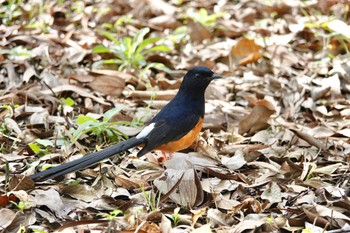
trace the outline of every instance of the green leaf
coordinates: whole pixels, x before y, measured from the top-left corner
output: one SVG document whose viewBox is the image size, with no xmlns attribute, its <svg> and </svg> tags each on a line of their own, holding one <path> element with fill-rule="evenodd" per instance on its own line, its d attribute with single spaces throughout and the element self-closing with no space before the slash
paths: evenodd
<svg viewBox="0 0 350 233">
<path fill-rule="evenodd" d="M 40 153 L 41 151 L 40 146 L 39 148 L 38 144 L 34 143 L 31 143 L 28 145 L 32 151 L 36 154 Z"/>
<path fill-rule="evenodd" d="M 103 122 L 107 122 L 116 114 L 122 110 L 122 107 L 115 107 L 117 108 L 113 108 L 104 113 L 103 120 Z"/>
<path fill-rule="evenodd" d="M 77 140 L 83 135 L 88 133 L 89 132 L 93 131 L 96 127 L 97 126 L 91 126 L 94 124 L 98 124 L 96 121 L 96 123 L 90 120 L 85 122 L 80 125 L 79 126 L 77 130 L 73 131 L 73 139 L 71 143 L 72 144 Z"/>
<path fill-rule="evenodd" d="M 116 209 L 112 211 L 111 210 L 110 215 L 116 216 L 123 213 L 124 212 L 118 209 Z"/>
<path fill-rule="evenodd" d="M 49 140 L 38 139 L 34 140 L 39 144 L 45 147 L 51 146 L 52 148 L 54 146 L 53 142 Z"/>
<path fill-rule="evenodd" d="M 133 45 L 132 49 L 132 53 L 134 53 L 135 52 L 137 47 L 141 44 L 144 39 L 144 36 L 148 33 L 150 32 L 150 28 L 146 27 L 147 28 L 140 29 L 133 39 L 132 43 Z"/>
<path fill-rule="evenodd" d="M 104 23 L 103 22 L 102 27 L 110 29 L 114 28 L 112 27 L 114 26 L 110 23 Z"/>
<path fill-rule="evenodd" d="M 111 51 L 110 49 L 105 47 L 106 46 L 100 45 L 95 46 L 92 50 L 92 53 L 110 53 Z"/>
<path fill-rule="evenodd" d="M 152 43 L 154 43 L 160 40 L 160 38 L 156 37 L 152 37 L 154 38 L 148 38 L 142 41 L 138 47 L 135 53 L 139 53 L 142 52 L 143 49 L 148 45 Z"/>
<path fill-rule="evenodd" d="M 75 102 L 72 98 L 68 97 L 69 98 L 64 99 L 66 98 L 62 98 L 60 99 L 62 103 L 66 105 L 71 107 L 72 106 L 73 106 Z"/>
<path fill-rule="evenodd" d="M 95 123 L 99 122 L 94 118 L 89 116 L 84 115 L 80 115 L 77 117 L 77 121 L 76 121 L 78 125 L 81 125 L 85 123 L 90 121 Z"/>
<path fill-rule="evenodd" d="M 116 45 L 120 44 L 119 40 L 116 38 L 110 33 L 106 31 L 102 30 L 98 30 L 98 32 L 102 34 L 108 39 L 112 41 L 116 44 L 118 44 Z"/>
<path fill-rule="evenodd" d="M 132 47 L 133 47 L 132 43 L 132 39 L 129 37 L 125 37 L 124 39 L 123 37 L 122 44 L 123 48 L 122 49 L 123 53 L 126 58 L 131 58 L 133 53 L 133 51 Z"/>
<path fill-rule="evenodd" d="M 50 168 L 58 166 L 58 164 L 44 164 L 42 167 L 42 171 L 44 171 Z"/>
<path fill-rule="evenodd" d="M 155 46 L 148 50 L 147 50 L 143 53 L 144 55 L 154 52 L 164 52 L 166 53 L 171 51 L 171 50 L 168 46 L 162 45 L 157 45 L 159 46 Z"/>
</svg>

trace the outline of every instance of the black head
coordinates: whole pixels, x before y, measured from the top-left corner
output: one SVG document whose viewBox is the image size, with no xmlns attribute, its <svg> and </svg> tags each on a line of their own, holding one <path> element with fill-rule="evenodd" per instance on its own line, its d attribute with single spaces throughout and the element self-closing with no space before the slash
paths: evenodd
<svg viewBox="0 0 350 233">
<path fill-rule="evenodd" d="M 222 77 L 216 74 L 208 68 L 203 66 L 199 66 L 193 68 L 189 70 L 185 76 L 180 88 L 180 90 L 183 89 L 192 89 L 192 91 L 200 91 L 204 92 L 206 88 L 212 80 L 217 79 Z"/>
</svg>

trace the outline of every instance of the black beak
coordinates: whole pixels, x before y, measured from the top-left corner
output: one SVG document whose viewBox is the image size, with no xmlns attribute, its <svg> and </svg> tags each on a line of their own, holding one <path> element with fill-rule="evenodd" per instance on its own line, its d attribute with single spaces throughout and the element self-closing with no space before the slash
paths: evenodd
<svg viewBox="0 0 350 233">
<path fill-rule="evenodd" d="M 219 79 L 223 77 L 219 75 L 214 73 L 211 78 L 214 79 Z"/>
</svg>

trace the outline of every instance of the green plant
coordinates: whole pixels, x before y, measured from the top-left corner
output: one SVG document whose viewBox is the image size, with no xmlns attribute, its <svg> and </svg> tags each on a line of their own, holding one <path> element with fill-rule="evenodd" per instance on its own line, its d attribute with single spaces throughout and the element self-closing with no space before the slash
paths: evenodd
<svg viewBox="0 0 350 233">
<path fill-rule="evenodd" d="M 116 209 L 112 211 L 107 214 L 108 213 L 99 213 L 98 216 L 100 216 L 104 217 L 108 219 L 108 221 L 113 221 L 119 214 L 123 214 L 123 211 L 119 210 L 120 209 Z"/>
<path fill-rule="evenodd" d="M 4 25 L 10 25 L 14 23 L 13 21 L 18 18 L 22 15 L 22 11 L 20 6 L 22 2 L 22 0 L 10 0 L 6 2 L 8 3 L 7 4 L 3 4 L 3 2 L 0 6 L 0 18 L 3 20 L 1 20 Z"/>
<path fill-rule="evenodd" d="M 349 25 L 346 23 L 348 14 L 350 9 L 347 5 L 345 8 L 344 15 L 340 18 L 344 19 L 337 19 L 333 16 L 324 16 L 320 17 L 322 14 L 316 10 L 310 12 L 302 8 L 300 9 L 303 14 L 308 20 L 304 22 L 304 26 L 311 30 L 315 30 L 315 37 L 323 38 L 322 39 L 324 45 L 323 49 L 325 53 L 327 49 L 334 50 L 334 46 L 332 46 L 332 40 L 335 40 L 339 42 L 340 46 L 342 46 L 346 53 L 349 54 L 350 50 L 348 46 L 350 41 L 350 32 L 349 34 L 350 29 Z M 329 53 L 328 56 L 334 59 L 334 54 Z M 306 4 L 305 7 L 309 7 Z"/>
<path fill-rule="evenodd" d="M 75 103 L 75 102 L 72 98 L 68 97 L 69 98 L 61 98 L 60 101 L 64 104 L 70 107 L 72 107 Z"/>
<path fill-rule="evenodd" d="M 95 135 L 98 139 L 100 144 L 101 143 L 107 140 L 113 141 L 117 141 L 121 136 L 127 138 L 127 135 L 126 135 L 115 127 L 119 125 L 125 125 L 129 126 L 134 124 L 136 122 L 124 122 L 126 121 L 110 122 L 110 121 L 113 116 L 121 111 L 123 109 L 120 107 L 111 109 L 104 113 L 102 121 L 100 121 L 90 116 L 82 115 L 78 116 L 76 121 L 78 125 L 77 129 L 73 131 L 73 139 L 72 143 L 73 143 L 84 135 L 89 134 Z"/>
<path fill-rule="evenodd" d="M 160 200 L 161 198 L 161 194 L 160 192 L 154 193 L 153 190 L 151 192 L 147 193 L 144 189 L 144 187 L 140 186 L 142 192 L 144 196 L 146 201 L 148 204 L 151 211 L 155 211 L 159 209 Z"/>
<path fill-rule="evenodd" d="M 53 147 L 54 145 L 55 144 L 51 141 L 50 140 L 36 139 L 35 142 L 28 144 L 28 145 L 33 152 L 37 155 L 39 156 L 43 156 L 45 154 L 49 152 L 49 147 Z"/>
<path fill-rule="evenodd" d="M 169 219 L 173 221 L 174 225 L 174 227 L 178 226 L 180 221 L 179 215 L 180 207 L 176 207 L 178 208 L 175 208 L 173 213 L 172 215 L 170 214 L 165 214 L 165 216 L 169 218 Z"/>
<path fill-rule="evenodd" d="M 161 38 L 157 37 L 147 38 L 145 39 L 146 34 L 151 30 L 148 28 L 143 28 L 138 31 L 136 35 L 132 38 L 127 36 L 120 39 L 115 38 L 110 32 L 104 31 L 98 31 L 102 34 L 113 43 L 109 48 L 102 45 L 98 45 L 93 48 L 92 52 L 97 54 L 106 53 L 111 53 L 115 55 L 115 58 L 104 60 L 98 61 L 93 64 L 93 68 L 97 68 L 103 64 L 114 64 L 118 65 L 118 70 L 138 70 L 143 69 L 147 70 L 151 68 L 161 69 L 166 67 L 160 63 L 147 63 L 146 56 L 152 53 L 166 52 L 164 53 L 170 52 L 170 48 L 164 45 L 155 45 Z"/>
<path fill-rule="evenodd" d="M 25 208 L 27 208 L 30 204 L 30 202 L 23 202 L 21 201 L 17 203 L 13 201 L 9 201 L 16 206 L 22 214 Z"/>
<path fill-rule="evenodd" d="M 201 24 L 205 27 L 208 28 L 214 28 L 218 19 L 223 17 L 227 14 L 226 13 L 220 12 L 221 13 L 208 14 L 207 10 L 205 8 L 201 8 L 197 11 L 195 11 L 191 8 L 192 9 L 189 9 L 186 15 L 182 15 L 184 19 L 188 18 L 192 19 L 192 20 Z"/>
<path fill-rule="evenodd" d="M 38 229 L 33 229 L 32 228 L 33 232 L 38 233 L 48 233 L 46 231 Z"/>
<path fill-rule="evenodd" d="M 28 58 L 32 56 L 32 52 L 26 48 L 22 46 L 18 46 L 11 49 L 6 49 L 0 50 L 0 54 L 8 54 L 12 59 L 15 58 Z"/>
<path fill-rule="evenodd" d="M 108 23 L 106 23 L 102 24 L 102 26 L 110 31 L 117 32 L 119 31 L 120 27 L 126 25 L 130 24 L 134 21 L 133 16 L 132 14 L 128 14 L 119 17 L 114 24 Z"/>
</svg>

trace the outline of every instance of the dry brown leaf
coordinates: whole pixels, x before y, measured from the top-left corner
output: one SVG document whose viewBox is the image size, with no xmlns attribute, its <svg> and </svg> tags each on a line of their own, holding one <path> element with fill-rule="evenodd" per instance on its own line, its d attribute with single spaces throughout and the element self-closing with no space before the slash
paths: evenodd
<svg viewBox="0 0 350 233">
<path fill-rule="evenodd" d="M 0 228 L 4 230 L 4 229 L 8 229 L 6 228 L 11 225 L 11 224 L 14 220 L 16 217 L 16 213 L 10 209 L 2 208 L 0 210 L 0 217 L 1 215 L 0 222 Z"/>
<path fill-rule="evenodd" d="M 35 186 L 35 184 L 33 180 L 29 178 L 22 175 L 15 175 L 11 177 L 8 185 L 8 189 L 12 191 L 25 190 L 29 190 L 34 188 Z"/>
<path fill-rule="evenodd" d="M 159 228 L 160 232 L 165 233 L 171 233 L 172 231 L 172 224 L 170 220 L 164 215 L 162 215 L 161 222 L 159 226 Z"/>
<path fill-rule="evenodd" d="M 269 187 L 266 189 L 264 191 L 261 195 L 261 198 L 264 199 L 268 200 L 271 204 L 276 203 L 280 203 L 282 200 L 282 194 L 281 189 L 276 182 L 271 182 Z"/>
<path fill-rule="evenodd" d="M 188 26 L 190 30 L 189 35 L 190 33 L 191 40 L 197 42 L 201 42 L 204 40 L 209 39 L 213 36 L 212 35 L 208 29 L 206 28 L 201 24 L 190 19 L 188 19 Z"/>
<path fill-rule="evenodd" d="M 52 90 L 45 90 L 40 92 L 45 95 L 49 95 L 53 93 L 51 92 L 57 93 L 55 94 L 60 93 L 66 91 L 70 91 L 75 92 L 79 95 L 85 97 L 90 98 L 97 102 L 101 104 L 108 105 L 110 105 L 110 103 L 106 102 L 103 98 L 97 97 L 90 93 L 85 89 L 72 85 L 61 85 L 63 86 L 58 86 L 51 89 Z"/>
<path fill-rule="evenodd" d="M 94 77 L 94 80 L 87 84 L 90 87 L 94 90 L 102 93 L 108 95 L 116 96 L 116 97 L 120 96 L 125 87 L 125 83 L 124 79 L 117 77 L 108 76 L 104 75 L 101 75 Z"/>
<path fill-rule="evenodd" d="M 238 65 L 244 65 L 255 62 L 255 61 L 259 60 L 262 56 L 263 55 L 259 52 L 261 48 L 261 47 L 254 42 L 254 40 L 250 40 L 245 38 L 240 40 L 239 40 L 235 46 L 233 46 L 229 55 L 233 62 L 234 63 Z"/>
<path fill-rule="evenodd" d="M 163 174 L 163 175 L 158 178 L 154 180 L 154 184 L 163 194 L 167 193 L 171 190 L 182 176 L 182 180 L 176 189 L 176 191 L 170 194 L 170 198 L 179 205 L 187 207 L 191 207 L 197 205 L 203 201 L 203 191 L 197 175 L 194 169 L 183 169 L 179 170 L 175 169 L 166 169 Z"/>
<path fill-rule="evenodd" d="M 130 178 L 123 175 L 119 175 L 115 177 L 115 181 L 117 185 L 121 186 L 127 189 L 143 187 L 145 188 L 149 187 L 149 186 L 148 182 L 142 179 L 134 178 Z"/>
<path fill-rule="evenodd" d="M 289 131 L 290 130 L 294 133 L 300 138 L 304 140 L 309 143 L 309 144 L 314 146 L 319 149 L 325 150 L 326 149 L 325 145 L 318 140 L 316 138 L 305 132 L 299 131 L 301 130 L 291 129 L 290 127 Z"/>
<path fill-rule="evenodd" d="M 166 15 L 172 15 L 172 16 L 177 12 L 177 8 L 169 3 L 165 1 L 161 0 L 147 0 L 148 3 L 150 7 L 153 14 L 157 15 L 161 15 L 165 14 Z"/>
<path fill-rule="evenodd" d="M 52 188 L 51 188 L 47 190 L 35 190 L 30 193 L 31 195 L 30 201 L 32 205 L 41 206 L 45 206 L 51 210 L 57 217 L 62 218 L 62 219 L 66 217 L 71 210 L 70 207 L 64 204 L 58 192 Z"/>
<path fill-rule="evenodd" d="M 243 151 L 239 150 L 237 150 L 234 155 L 233 157 L 229 157 L 223 156 L 221 159 L 221 163 L 225 165 L 230 171 L 234 171 L 240 168 L 248 162 L 245 159 Z"/>
<path fill-rule="evenodd" d="M 155 17 L 153 18 L 148 21 L 150 24 L 164 29 L 167 28 L 171 29 L 175 29 L 180 26 L 181 26 L 180 22 L 177 21 L 176 18 L 170 15 L 161 15 L 157 17 Z"/>
<path fill-rule="evenodd" d="M 239 124 L 239 128 L 238 132 L 242 135 L 248 133 L 246 134 L 250 135 L 260 130 L 266 129 L 269 125 L 267 122 L 272 114 L 275 112 L 275 109 L 271 103 L 266 100 L 261 100 L 254 104 L 255 105 L 253 109 L 249 115 L 242 120 L 241 120 Z"/>
<path fill-rule="evenodd" d="M 97 194 L 93 188 L 89 186 L 82 184 L 78 184 L 74 185 L 70 185 L 65 187 L 62 191 L 63 193 L 68 195 L 79 200 L 85 201 L 86 202 L 90 202 L 97 198 L 98 198 Z"/>
</svg>

